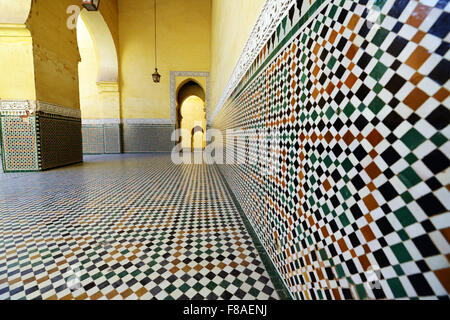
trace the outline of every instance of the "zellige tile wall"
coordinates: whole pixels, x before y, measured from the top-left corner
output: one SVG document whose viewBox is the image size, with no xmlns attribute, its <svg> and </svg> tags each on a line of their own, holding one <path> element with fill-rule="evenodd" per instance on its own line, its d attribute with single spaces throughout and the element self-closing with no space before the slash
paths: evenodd
<svg viewBox="0 0 450 320">
<path fill-rule="evenodd" d="M 446 0 L 411 1 L 407 0 L 346 1 L 334 0 L 299 1 L 292 7 L 230 98 L 213 120 L 213 127 L 223 130 L 230 129 L 253 130 L 265 135 L 264 139 L 249 138 L 245 150 L 246 164 L 220 166 L 223 172 L 255 230 L 294 297 L 301 299 L 385 299 L 448 298 L 450 287 L 449 248 L 450 230 L 449 158 L 450 148 L 449 51 L 450 5 Z"/>
</svg>

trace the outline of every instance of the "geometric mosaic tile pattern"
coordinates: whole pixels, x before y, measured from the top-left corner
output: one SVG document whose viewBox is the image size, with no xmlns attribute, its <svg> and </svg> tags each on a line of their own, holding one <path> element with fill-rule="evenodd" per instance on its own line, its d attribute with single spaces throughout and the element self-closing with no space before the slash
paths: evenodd
<svg viewBox="0 0 450 320">
<path fill-rule="evenodd" d="M 36 117 L 30 116 L 27 122 L 23 121 L 20 117 L 14 117 L 0 116 L 0 136 L 3 148 L 2 153 L 5 170 L 34 171 L 38 170 L 40 165 L 38 157 L 38 144 L 36 136 Z"/>
<path fill-rule="evenodd" d="M 39 128 L 38 134 L 40 149 L 40 159 L 41 165 L 40 170 L 44 170 L 71 164 L 82 162 L 82 142 L 81 123 L 80 119 L 71 118 L 40 113 L 38 114 Z"/>
<path fill-rule="evenodd" d="M 104 154 L 104 130 L 103 125 L 82 125 L 83 148 L 83 154 Z"/>
<path fill-rule="evenodd" d="M 124 153 L 135 153 L 158 152 L 171 152 L 174 147 L 174 143 L 171 139 L 172 132 L 174 131 L 174 126 L 170 124 L 125 124 L 123 127 L 123 147 Z"/>
<path fill-rule="evenodd" d="M 213 127 L 223 130 L 230 129 L 258 130 L 267 136 L 263 139 L 250 139 L 245 151 L 251 161 L 241 165 L 223 165 L 221 169 L 292 293 L 299 299 L 448 299 L 450 290 L 450 182 L 449 165 L 450 143 L 449 52 L 450 4 L 446 1 L 375 0 L 380 13 L 374 21 L 372 11 L 367 10 L 369 1 L 318 0 L 311 5 L 309 1 L 299 1 L 292 7 L 243 80 L 213 122 Z"/>
<path fill-rule="evenodd" d="M 123 125 L 107 124 L 98 125 L 84 124 L 82 128 L 83 136 L 83 154 L 112 154 L 121 153 L 122 147 L 124 153 L 140 153 L 163 152 L 171 152 L 175 144 L 171 141 L 171 135 L 174 129 L 174 125 L 154 124 L 127 124 Z"/>
<path fill-rule="evenodd" d="M 41 112 L 29 116 L 7 115 L 0 116 L 0 138 L 4 146 L 3 155 L 4 168 L 5 172 L 22 172 L 39 171 L 62 166 L 82 161 L 82 152 L 81 147 L 82 143 L 80 119 L 75 118 L 52 115 Z"/>
<path fill-rule="evenodd" d="M 147 155 L 116 155 L 88 156 L 83 164 L 39 173 L 0 174 L 0 299 L 253 299 L 278 299 L 277 293 L 216 167 L 207 165 L 173 165 L 169 154 Z"/>
</svg>

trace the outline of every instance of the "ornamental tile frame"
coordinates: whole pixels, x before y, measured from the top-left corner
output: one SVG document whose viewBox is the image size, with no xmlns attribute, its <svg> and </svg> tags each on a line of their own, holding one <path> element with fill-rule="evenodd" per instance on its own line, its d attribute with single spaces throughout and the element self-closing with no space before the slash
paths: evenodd
<svg viewBox="0 0 450 320">
<path fill-rule="evenodd" d="M 210 108 L 210 72 L 185 71 L 170 71 L 170 96 L 171 122 L 175 127 L 176 123 L 176 77 L 202 77 L 206 78 L 206 93 L 205 91 L 206 99 L 206 107 L 207 111 L 206 115 L 207 121 L 207 125 L 211 125 Z"/>
<path fill-rule="evenodd" d="M 291 2 L 273 17 L 266 42 L 246 46 L 258 49 L 251 59 L 245 51 L 239 63 L 234 73 L 212 118 L 214 128 L 222 130 L 237 129 L 260 131 L 264 139 L 249 139 L 244 151 L 247 162 L 242 165 L 221 165 L 220 169 L 277 270 L 293 296 L 298 299 L 449 299 L 450 283 L 449 243 L 450 212 L 449 174 L 450 134 L 449 28 L 450 8 L 448 1 L 340 0 L 298 1 Z M 374 5 L 379 15 L 375 23 L 371 16 Z"/>
</svg>

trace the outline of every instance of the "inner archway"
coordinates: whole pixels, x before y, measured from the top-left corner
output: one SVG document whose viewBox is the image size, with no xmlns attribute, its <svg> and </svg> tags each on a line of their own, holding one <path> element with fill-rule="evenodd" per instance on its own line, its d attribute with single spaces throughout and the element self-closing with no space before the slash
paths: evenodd
<svg viewBox="0 0 450 320">
<path fill-rule="evenodd" d="M 83 148 L 85 154 L 121 153 L 120 123 L 121 116 L 120 103 L 120 94 L 118 80 L 118 62 L 116 46 L 108 25 L 99 11 L 91 12 L 83 9 L 77 23 L 77 37 L 81 60 L 79 67 L 80 105 L 83 123 Z"/>
<path fill-rule="evenodd" d="M 104 91 L 104 87 L 110 87 L 115 84 L 117 87 L 118 75 L 118 61 L 116 49 L 112 35 L 103 17 L 100 12 L 90 12 L 83 9 L 77 22 L 77 36 L 81 59 L 79 67 L 80 104 L 83 118 L 113 118 L 114 115 L 104 115 L 108 108 L 103 108 L 101 93 Z"/>
<path fill-rule="evenodd" d="M 100 96 L 98 91 L 97 84 L 99 65 L 99 55 L 97 54 L 94 41 L 88 29 L 85 21 L 80 17 L 77 24 L 77 35 L 79 51 L 80 51 L 81 61 L 79 64 L 79 79 L 80 101 L 80 106 L 83 118 L 94 118 L 99 113 L 96 109 L 101 108 Z"/>
<path fill-rule="evenodd" d="M 187 79 L 184 83 L 180 84 L 177 95 L 177 129 L 181 129 L 179 144 L 180 144 L 183 151 L 187 152 L 203 150 L 206 146 L 206 114 L 205 93 L 202 87 L 198 83 L 191 79 Z"/>
</svg>

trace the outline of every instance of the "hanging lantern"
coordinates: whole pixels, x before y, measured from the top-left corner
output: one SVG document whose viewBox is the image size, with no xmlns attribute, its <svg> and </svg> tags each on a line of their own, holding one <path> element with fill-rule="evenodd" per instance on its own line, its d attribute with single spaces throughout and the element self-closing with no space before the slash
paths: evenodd
<svg viewBox="0 0 450 320">
<path fill-rule="evenodd" d="M 157 15 L 157 11 L 156 13 L 157 8 L 157 4 L 156 1 L 158 0 L 155 0 L 154 3 L 154 18 L 155 42 L 155 73 L 152 75 L 154 83 L 159 83 L 161 78 L 161 76 L 158 72 L 157 63 L 157 19 L 156 21 Z"/>
<path fill-rule="evenodd" d="M 99 7 L 100 0 L 82 0 L 82 4 L 84 8 L 85 8 L 89 11 L 97 11 Z"/>
<path fill-rule="evenodd" d="M 155 74 L 154 72 L 152 76 L 153 77 L 153 81 L 156 83 L 159 83 L 161 78 L 161 76 L 158 72 L 158 71 L 157 67 L 155 70 Z"/>
</svg>

